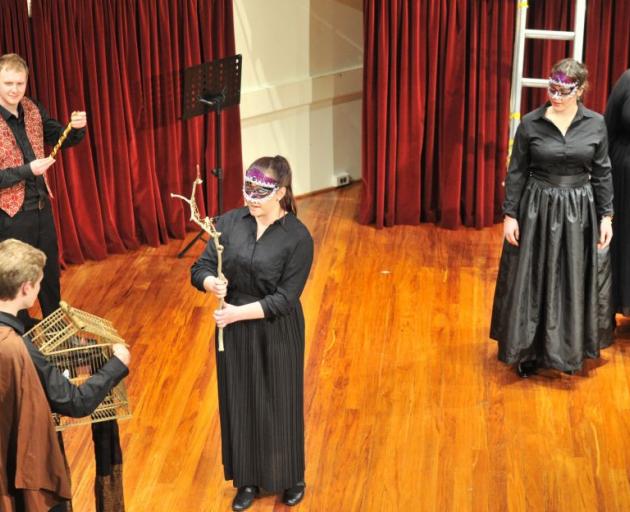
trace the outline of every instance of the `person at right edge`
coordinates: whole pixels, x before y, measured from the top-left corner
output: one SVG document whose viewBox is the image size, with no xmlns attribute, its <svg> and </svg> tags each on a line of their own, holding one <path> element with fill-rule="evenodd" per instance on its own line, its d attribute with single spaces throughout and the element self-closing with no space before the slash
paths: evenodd
<svg viewBox="0 0 630 512">
<path fill-rule="evenodd" d="M 211 239 L 203 253 L 191 268 L 192 283 L 200 290 L 209 292 L 226 301 L 224 307 L 214 313 L 217 326 L 224 329 L 224 351 L 216 351 L 224 477 L 238 489 L 232 504 L 233 511 L 248 509 L 262 489 L 273 494 L 282 494 L 282 502 L 289 506 L 298 505 L 305 493 L 304 473 L 305 469 L 304 444 L 303 389 L 305 326 L 300 296 L 307 280 L 313 259 L 313 241 L 306 227 L 296 216 L 296 207 L 292 192 L 292 171 L 284 156 L 258 158 L 245 173 L 243 195 L 247 206 L 232 210 L 219 217 L 216 225 L 223 247 L 223 273 L 227 282 L 217 276 L 217 253 Z"/>
<path fill-rule="evenodd" d="M 585 358 L 599 358 L 600 349 L 612 343 L 612 316 L 610 264 L 608 249 L 612 236 L 613 193 L 606 127 L 603 116 L 584 107 L 582 98 L 587 85 L 588 72 L 585 65 L 573 59 L 564 59 L 554 64 L 549 78 L 547 103 L 524 116 L 515 136 L 506 182 L 506 197 L 504 203 L 504 242 L 495 292 L 490 337 L 498 342 L 498 359 L 514 366 L 520 377 L 528 377 L 540 368 L 553 368 L 571 374 L 581 370 Z"/>
<path fill-rule="evenodd" d="M 630 316 L 630 165 L 630 68 L 621 75 L 609 97 L 605 114 L 609 140 L 609 150 L 612 166 L 613 183 L 615 192 L 614 205 L 616 214 L 613 221 L 613 227 L 616 236 L 611 243 L 611 254 L 613 286 L 613 313 L 619 313 L 625 316 Z"/>
</svg>

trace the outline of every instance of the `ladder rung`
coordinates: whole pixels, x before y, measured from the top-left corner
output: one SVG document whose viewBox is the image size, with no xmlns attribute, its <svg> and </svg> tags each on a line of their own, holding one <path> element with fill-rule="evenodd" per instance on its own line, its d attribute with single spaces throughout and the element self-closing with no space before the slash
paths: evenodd
<svg viewBox="0 0 630 512">
<path fill-rule="evenodd" d="M 549 83 L 548 79 L 544 79 L 528 78 L 523 77 L 521 80 L 521 85 L 524 87 L 531 87 L 544 88 L 548 87 Z"/>
<path fill-rule="evenodd" d="M 548 30 L 526 29 L 525 32 L 525 37 L 529 39 L 536 39 L 559 40 L 566 40 L 570 41 L 575 39 L 575 32 L 571 31 L 558 31 Z"/>
</svg>

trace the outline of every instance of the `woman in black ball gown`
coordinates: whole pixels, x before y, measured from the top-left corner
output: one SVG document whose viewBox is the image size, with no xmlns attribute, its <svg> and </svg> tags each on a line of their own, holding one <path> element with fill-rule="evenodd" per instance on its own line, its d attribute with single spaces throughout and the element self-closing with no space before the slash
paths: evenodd
<svg viewBox="0 0 630 512">
<path fill-rule="evenodd" d="M 598 358 L 600 349 L 612 342 L 612 313 L 608 246 L 612 237 L 613 192 L 605 122 L 602 116 L 584 107 L 581 98 L 587 84 L 587 71 L 584 65 L 572 59 L 564 59 L 553 66 L 549 82 L 547 103 L 523 117 L 516 134 L 506 181 L 506 198 L 504 204 L 504 243 L 495 293 L 490 336 L 499 342 L 498 358 L 503 362 L 514 365 L 520 377 L 527 377 L 541 367 L 558 369 L 570 373 L 581 370 L 584 358 Z"/>
</svg>

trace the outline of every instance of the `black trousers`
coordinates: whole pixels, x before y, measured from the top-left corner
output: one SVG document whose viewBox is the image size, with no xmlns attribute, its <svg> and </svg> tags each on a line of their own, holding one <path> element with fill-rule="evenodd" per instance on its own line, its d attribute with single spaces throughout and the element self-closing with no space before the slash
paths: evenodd
<svg viewBox="0 0 630 512">
<path fill-rule="evenodd" d="M 67 503 L 64 503 L 57 505 L 48 511 L 51 512 L 65 512 L 68 510 Z"/>
<path fill-rule="evenodd" d="M 26 506 L 23 501 L 21 493 L 17 493 L 17 495 L 15 498 L 15 512 L 26 512 Z M 66 512 L 70 509 L 68 506 L 69 502 L 63 502 L 51 508 L 48 512 Z"/>
<path fill-rule="evenodd" d="M 60 277 L 58 245 L 51 207 L 49 199 L 45 198 L 41 209 L 19 211 L 14 217 L 10 217 L 6 212 L 0 210 L 0 241 L 11 238 L 15 238 L 31 245 L 43 251 L 47 257 L 41 288 L 38 298 L 44 317 L 50 314 L 59 307 L 60 297 Z M 22 313 L 20 317 L 24 322 L 24 317 Z"/>
</svg>

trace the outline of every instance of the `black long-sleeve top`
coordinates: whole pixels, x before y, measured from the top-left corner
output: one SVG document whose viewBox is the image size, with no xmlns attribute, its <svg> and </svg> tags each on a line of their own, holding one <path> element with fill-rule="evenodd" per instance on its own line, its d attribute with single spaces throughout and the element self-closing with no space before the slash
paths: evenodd
<svg viewBox="0 0 630 512">
<path fill-rule="evenodd" d="M 21 181 L 25 180 L 25 193 L 24 210 L 33 209 L 43 197 L 48 196 L 43 176 L 36 176 L 32 173 L 29 163 L 37 158 L 27 136 L 24 120 L 24 108 L 19 104 L 17 117 L 0 105 L 0 113 L 10 128 L 23 155 L 24 162 L 21 166 L 6 168 L 0 171 L 0 188 L 6 188 L 12 186 Z M 65 128 L 60 122 L 50 117 L 45 108 L 39 103 L 35 102 L 39 110 L 43 124 L 44 142 L 54 147 Z M 77 144 L 84 138 L 86 130 L 82 129 L 71 129 L 61 148 L 66 148 Z"/>
<path fill-rule="evenodd" d="M 74 385 L 61 372 L 56 366 L 49 362 L 28 337 L 24 336 L 24 327 L 21 321 L 13 315 L 0 311 L 0 324 L 8 326 L 15 330 L 23 338 L 25 345 L 34 364 L 52 412 L 71 417 L 83 417 L 92 413 L 103 400 L 109 391 L 121 381 L 129 372 L 127 367 L 115 356 L 111 358 L 84 383 L 79 386 Z"/>
<path fill-rule="evenodd" d="M 586 108 L 579 102 L 577 112 L 565 136 L 545 115 L 547 104 L 525 115 L 516 132 L 506 179 L 506 195 L 503 207 L 504 214 L 514 218 L 518 217 L 520 199 L 529 175 L 534 172 L 565 176 L 588 173 L 594 192 L 595 202 L 598 216 L 613 215 L 613 191 L 610 161 L 608 155 L 608 143 L 606 127 L 603 116 Z"/>
<path fill-rule="evenodd" d="M 605 114 L 605 118 L 608 131 L 609 142 L 611 149 L 611 154 L 613 153 L 612 148 L 618 145 L 626 147 L 630 146 L 630 69 L 623 73 L 615 85 L 609 97 Z"/>
<path fill-rule="evenodd" d="M 257 227 L 255 218 L 250 215 L 247 207 L 233 210 L 221 216 L 218 220 L 216 226 L 221 235 L 221 242 L 224 247 L 223 258 L 223 272 L 228 281 L 227 302 L 234 305 L 241 305 L 257 301 L 261 304 L 266 319 L 287 314 L 299 303 L 299 299 L 309 274 L 313 257 L 313 241 L 307 229 L 291 212 L 268 227 L 260 238 L 256 241 Z M 207 276 L 217 276 L 217 256 L 214 244 L 211 239 L 204 252 L 191 268 L 191 283 L 200 290 L 204 292 L 203 281 Z"/>
</svg>

